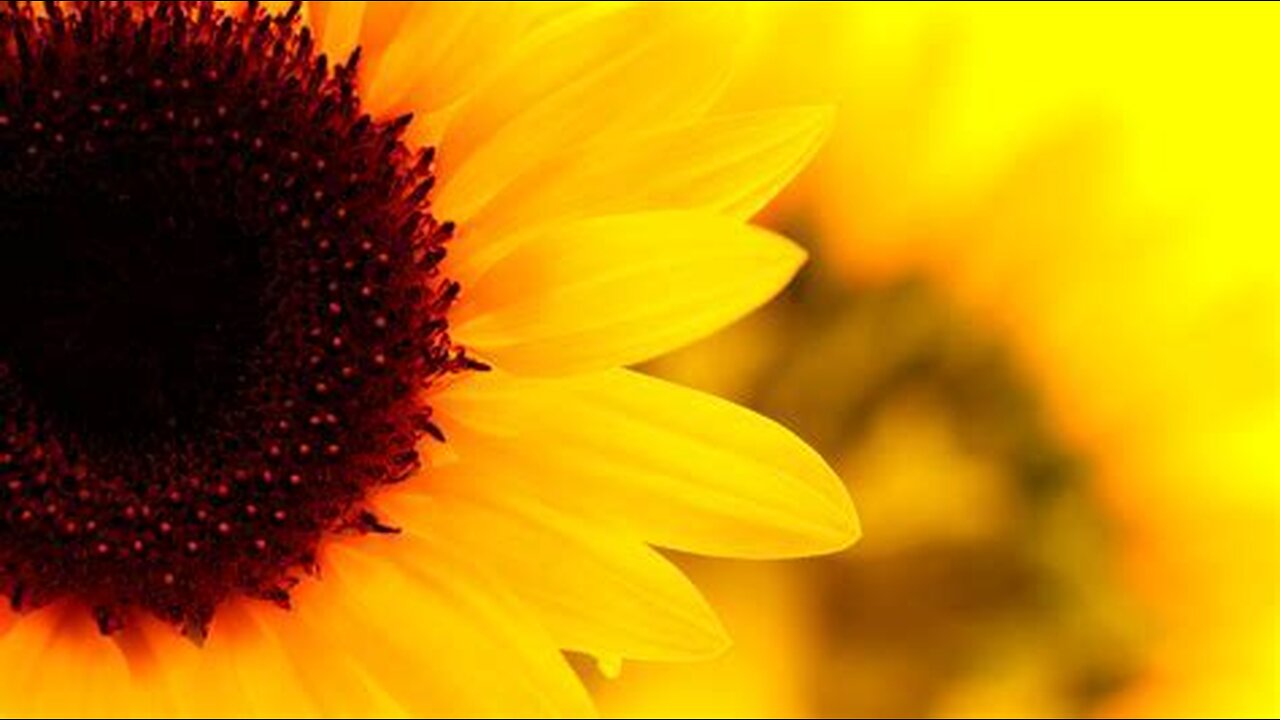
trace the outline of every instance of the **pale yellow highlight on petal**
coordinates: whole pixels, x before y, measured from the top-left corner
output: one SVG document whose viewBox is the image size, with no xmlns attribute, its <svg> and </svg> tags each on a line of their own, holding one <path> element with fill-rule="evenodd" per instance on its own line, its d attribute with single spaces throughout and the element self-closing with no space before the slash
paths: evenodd
<svg viewBox="0 0 1280 720">
<path fill-rule="evenodd" d="M 739 22 L 753 15 L 722 6 L 696 9 L 680 5 L 642 4 L 608 12 L 574 13 L 572 18 L 546 24 L 535 40 L 522 44 L 488 83 L 458 110 L 441 141 L 439 157 L 441 185 L 436 200 L 437 214 L 464 225 L 509 183 L 550 156 L 603 139 L 629 136 L 667 125 L 686 123 L 704 113 L 726 85 L 736 60 Z"/>
<path fill-rule="evenodd" d="M 861 534 L 856 514 L 842 482 L 820 456 L 784 427 L 762 416 L 718 398 L 629 371 L 617 371 L 553 381 L 514 378 L 497 372 L 474 376 L 433 397 L 439 419 L 463 465 L 487 466 L 513 486 L 570 512 L 622 525 L 654 544 L 703 554 L 752 558 L 790 557 L 833 552 L 850 544 Z"/>
<path fill-rule="evenodd" d="M 583 217 L 664 209 L 706 210 L 745 220 L 756 214 L 774 195 L 804 167 L 821 145 L 832 124 L 833 110 L 823 107 L 795 107 L 708 118 L 642 135 L 622 143 L 615 142 L 565 152 L 530 170 L 481 211 L 466 228 L 468 242 L 482 247 L 468 249 L 463 262 L 453 262 L 449 270 L 465 284 L 489 260 L 509 248 L 512 231 Z"/>
<path fill-rule="evenodd" d="M 478 474 L 476 468 L 462 464 L 432 470 L 428 483 L 411 483 L 385 495 L 379 503 L 389 518 L 401 524 L 408 536 L 429 536 L 458 549 L 479 564 L 492 570 L 532 611 L 561 648 L 589 653 L 597 657 L 668 661 L 707 659 L 728 648 L 728 639 L 716 616 L 695 587 L 676 567 L 637 538 L 548 507 L 527 494 L 513 492 L 502 476 Z"/>
<path fill-rule="evenodd" d="M 453 319 L 455 340 L 506 370 L 529 375 L 565 375 L 640 362 L 701 338 L 750 312 L 779 292 L 802 265 L 806 254 L 790 241 L 768 231 L 708 213 L 673 211 L 595 218 L 533 232 L 522 244 L 477 280 L 457 306 Z"/>
<path fill-rule="evenodd" d="M 505 591 L 444 549 L 422 540 L 373 537 L 358 542 L 330 544 L 324 559 L 323 578 L 309 597 L 297 600 L 298 619 L 315 635 L 330 638 L 333 648 L 346 654 L 413 716 L 575 716 L 593 715 L 589 698 L 561 655 L 527 611 Z M 415 564 L 409 568 L 403 553 L 413 553 Z"/>
</svg>

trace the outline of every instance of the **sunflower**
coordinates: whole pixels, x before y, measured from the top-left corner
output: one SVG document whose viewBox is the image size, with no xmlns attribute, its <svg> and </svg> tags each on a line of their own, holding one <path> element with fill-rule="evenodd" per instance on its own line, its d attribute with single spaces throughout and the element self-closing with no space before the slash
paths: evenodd
<svg viewBox="0 0 1280 720">
<path fill-rule="evenodd" d="M 0 139 L 3 245 L 0 288 L 0 580 L 11 607 L 0 621 L 1 704 L 6 715 L 172 715 L 295 716 L 590 714 L 592 704 L 561 651 L 583 652 L 604 661 L 701 659 L 723 650 L 727 638 L 705 601 L 656 548 L 767 559 L 835 551 L 857 537 L 857 520 L 842 484 L 820 457 L 781 426 L 729 403 L 624 369 L 707 334 L 755 308 L 784 286 L 805 258 L 790 241 L 746 223 L 814 153 L 830 123 L 826 109 L 790 108 L 712 116 L 751 18 L 722 7 L 323 2 L 281 4 L 13 2 L 0 11 Z"/>
</svg>

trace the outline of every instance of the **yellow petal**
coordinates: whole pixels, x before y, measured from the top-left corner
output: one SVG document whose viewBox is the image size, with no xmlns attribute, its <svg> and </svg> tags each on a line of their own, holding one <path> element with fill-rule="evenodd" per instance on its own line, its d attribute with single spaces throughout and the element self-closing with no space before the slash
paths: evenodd
<svg viewBox="0 0 1280 720">
<path fill-rule="evenodd" d="M 574 513 L 624 525 L 654 544 L 703 554 L 757 558 L 798 556 L 839 550 L 854 541 L 861 531 L 845 487 L 819 455 L 782 426 L 732 403 L 634 372 L 617 370 L 596 375 L 560 380 L 518 379 L 496 373 L 470 377 L 434 398 L 446 433 L 463 464 L 490 465 L 514 486 Z"/>
<path fill-rule="evenodd" d="M 143 615 L 133 619 L 118 641 L 129 664 L 134 696 L 160 704 L 161 709 L 139 713 L 145 717 L 165 716 L 194 717 L 408 717 L 413 714 L 396 704 L 341 643 L 332 629 L 304 622 L 327 608 L 325 584 L 310 577 L 294 591 L 295 608 L 287 612 L 262 601 L 232 600 L 219 609 L 205 643 L 200 648 L 181 636 L 170 626 Z"/>
<path fill-rule="evenodd" d="M 751 311 L 780 291 L 803 263 L 804 251 L 778 235 L 717 215 L 689 212 L 657 212 L 590 219 L 549 228 L 532 234 L 468 288 L 453 317 L 455 339 L 505 369 L 524 374 L 569 374 L 640 362 L 703 337 Z"/>
<path fill-rule="evenodd" d="M 112 640 L 101 635 L 84 608 L 57 606 L 13 617 L 12 624 L 0 641 L 0 665 L 6 669 L 0 681 L 0 715 L 7 717 L 130 717 L 145 716 L 158 709 L 144 697 L 133 693 L 123 655 Z"/>
<path fill-rule="evenodd" d="M 511 492 L 503 477 L 477 477 L 471 468 L 461 465 L 431 473 L 431 493 L 390 492 L 383 501 L 389 517 L 402 522 L 406 534 L 431 536 L 458 549 L 481 565 L 492 570 L 532 611 L 561 648 L 589 653 L 597 657 L 668 661 L 702 659 L 719 654 L 727 647 L 728 639 L 711 609 L 689 580 L 667 560 L 639 540 L 545 506 L 529 496 Z M 415 552 L 405 556 L 422 563 Z"/>
<path fill-rule="evenodd" d="M 808 163 L 827 135 L 834 113 L 827 107 L 798 107 L 708 118 L 638 137 L 624 144 L 572 150 L 532 169 L 502 192 L 467 228 L 472 242 L 481 242 L 504 231 L 578 217 L 666 209 L 695 209 L 712 211 L 745 220 L 755 214 Z"/>
<path fill-rule="evenodd" d="M 388 48 L 401 32 L 406 19 L 418 4 L 410 1 L 392 0 L 394 1 L 365 2 L 363 12 L 359 18 L 360 24 L 356 40 L 361 52 L 361 70 L 359 79 L 362 92 L 377 74 L 380 61 Z M 345 56 L 333 58 L 336 62 L 344 60 Z M 326 22 L 326 34 L 331 30 Z M 333 31 L 346 32 L 334 27 Z M 340 1 L 337 5 L 345 4 Z"/>
<path fill-rule="evenodd" d="M 255 717 L 318 717 L 330 715 L 302 680 L 300 674 L 272 629 L 256 620 L 246 601 L 231 601 L 219 608 L 208 640 L 199 653 L 204 661 L 198 667 L 206 689 L 210 679 L 226 673 L 228 684 L 237 683 L 241 689 L 247 710 Z M 344 709 L 349 711 L 352 705 L 348 704 Z"/>
<path fill-rule="evenodd" d="M 308 3 L 310 25 L 317 37 L 319 50 L 327 56 L 330 64 L 344 63 L 360 43 L 360 35 L 366 9 L 369 3 L 362 0 L 346 0 L 342 1 L 316 1 Z"/>
<path fill-rule="evenodd" d="M 183 637 L 171 626 L 144 615 L 134 616 L 117 640 L 125 655 L 135 696 L 162 703 L 164 708 L 142 716 L 211 717 L 320 717 L 321 709 L 290 667 L 270 632 L 252 623 L 246 604 L 252 601 L 232 600 L 220 607 L 206 642 L 200 647 Z"/>
<path fill-rule="evenodd" d="M 658 127 L 686 122 L 705 112 L 722 90 L 736 61 L 738 12 L 729 7 L 697 8 L 657 3 L 626 6 L 609 12 L 574 13 L 570 20 L 546 24 L 534 40 L 522 44 L 490 81 L 459 109 L 442 139 L 439 153 L 440 185 L 435 201 L 438 215 L 464 225 L 507 184 L 548 157 L 591 142 L 634 135 Z"/>
<path fill-rule="evenodd" d="M 379 114 L 433 113 L 449 105 L 480 84 L 492 69 L 512 51 L 525 27 L 526 14 L 510 3 L 498 2 L 415 2 L 399 21 L 397 30 L 378 60 L 377 67 L 368 74 L 364 100 L 372 111 Z"/>
<path fill-rule="evenodd" d="M 566 662 L 529 613 L 499 585 L 487 581 L 464 562 L 428 540 L 397 536 L 330 545 L 325 556 L 324 579 L 308 598 L 299 598 L 294 611 L 314 635 L 326 637 L 414 716 L 580 716 L 593 714 L 588 696 Z M 400 556 L 413 552 L 415 564 L 409 568 Z"/>
<path fill-rule="evenodd" d="M 323 578 L 310 578 L 296 591 L 293 609 L 286 611 L 264 603 L 247 603 L 244 607 L 248 622 L 259 630 L 256 639 L 270 645 L 255 652 L 260 656 L 269 659 L 270 672 L 277 676 L 285 675 L 294 679 L 323 717 L 413 717 L 413 713 L 396 702 L 353 654 L 342 647 L 340 634 L 316 628 L 314 618 L 326 608 L 322 595 L 327 591 Z"/>
</svg>

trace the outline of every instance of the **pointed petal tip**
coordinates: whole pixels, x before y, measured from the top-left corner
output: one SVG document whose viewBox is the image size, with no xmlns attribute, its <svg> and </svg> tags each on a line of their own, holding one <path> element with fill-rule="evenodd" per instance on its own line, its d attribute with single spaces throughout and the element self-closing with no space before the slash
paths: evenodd
<svg viewBox="0 0 1280 720">
<path fill-rule="evenodd" d="M 823 482 L 827 489 L 821 501 L 813 503 L 806 525 L 795 527 L 796 543 L 787 553 L 779 554 L 778 558 L 817 556 L 838 553 L 852 547 L 863 536 L 860 519 L 852 499 L 838 475 L 828 468 L 829 479 Z"/>
<path fill-rule="evenodd" d="M 833 517 L 831 541 L 830 548 L 824 552 L 833 553 L 840 552 L 848 549 L 857 543 L 862 537 L 862 528 L 860 518 L 851 498 L 846 494 L 846 501 Z"/>
<path fill-rule="evenodd" d="M 783 262 L 791 268 L 789 276 L 791 279 L 809 262 L 809 252 L 803 247 L 794 241 L 787 238 L 781 238 L 784 242 L 782 243 L 783 247 L 782 253 L 784 260 Z"/>
<path fill-rule="evenodd" d="M 722 655 L 732 647 L 732 639 L 719 617 L 708 605 L 707 614 L 697 626 L 697 632 L 689 634 L 687 651 L 678 657 L 672 657 L 667 661 L 682 662 L 700 662 L 714 659 Z"/>
</svg>

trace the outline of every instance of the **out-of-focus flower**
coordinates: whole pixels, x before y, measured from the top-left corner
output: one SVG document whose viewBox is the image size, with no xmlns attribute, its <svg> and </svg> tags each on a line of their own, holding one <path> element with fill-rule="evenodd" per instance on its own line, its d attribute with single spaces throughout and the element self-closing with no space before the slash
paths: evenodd
<svg viewBox="0 0 1280 720">
<path fill-rule="evenodd" d="M 730 90 L 729 104 L 746 108 L 766 97 L 799 102 L 838 99 L 841 112 L 833 139 L 811 168 L 765 215 L 771 223 L 801 229 L 858 294 L 916 278 L 940 289 L 965 317 L 1009 346 L 1047 410 L 1048 428 L 1083 464 L 1077 506 L 1102 506 L 1114 531 L 1100 549 L 1117 548 L 1140 622 L 1127 621 L 1114 599 L 1080 604 L 1099 609 L 1096 621 L 1119 632 L 1113 658 L 1091 657 L 1097 667 L 1128 665 L 1130 648 L 1143 647 L 1134 681 L 1110 689 L 1098 711 L 1141 714 L 1268 714 L 1280 703 L 1280 630 L 1277 486 L 1280 433 L 1280 255 L 1272 176 L 1280 163 L 1280 100 L 1266 91 L 1278 70 L 1270 42 L 1280 26 L 1275 7 L 1234 4 L 1071 6 L 988 4 L 801 4 L 774 5 L 756 40 L 758 64 Z M 991 490 L 1002 469 L 954 457 L 937 465 L 937 474 L 972 484 L 950 496 L 986 504 L 949 524 L 949 505 L 906 489 L 939 436 L 903 425 L 853 453 L 870 539 L 852 561 L 878 553 L 876 518 L 906 497 L 918 498 L 915 522 L 885 532 L 899 543 L 992 529 L 1009 494 Z M 997 714 L 1065 713 L 1062 672 L 1026 653 L 1022 679 L 955 684 L 949 700 L 917 712 Z M 845 383 L 883 356 L 892 327 L 869 339 L 849 330 L 842 342 L 796 352 L 787 365 L 809 363 L 808 383 L 824 383 L 818 404 L 856 396 Z M 767 404 L 777 367 L 738 384 L 743 396 Z M 818 424 L 843 422 L 792 396 L 778 404 Z M 730 336 L 734 347 L 788 346 L 792 337 L 750 338 L 741 329 Z M 1090 533 L 1065 531 L 1060 542 L 1038 538 L 1065 559 Z M 1108 595 L 1105 562 L 1079 587 Z M 680 375 L 706 362 L 686 357 L 665 368 Z M 887 678 L 862 694 L 892 693 Z M 1022 683 L 1021 704 L 1002 704 Z M 745 610 L 737 622 L 764 622 Z M 858 667 L 875 676 L 875 657 Z M 1087 510 L 1066 525 L 1087 525 Z M 821 314 L 800 322 L 829 323 Z"/>
<path fill-rule="evenodd" d="M 1026 8 L 1005 12 L 982 6 L 973 11 L 974 46 L 986 60 L 958 83 L 978 117 L 993 116 L 1029 88 L 1056 87 L 1060 93 L 1039 103 L 1039 137 L 1013 136 L 999 173 L 959 202 L 913 216 L 914 230 L 889 234 L 865 226 L 857 212 L 820 224 L 822 238 L 855 279 L 923 273 L 1007 337 L 1043 391 L 1056 425 L 1095 465 L 1095 487 L 1124 529 L 1127 576 L 1145 603 L 1150 639 L 1146 676 L 1117 700 L 1117 711 L 1147 713 L 1270 713 L 1280 704 L 1280 629 L 1277 486 L 1280 433 L 1280 282 L 1280 217 L 1271 206 L 1269 177 L 1280 160 L 1280 106 L 1272 93 L 1258 92 L 1280 68 L 1268 47 L 1280 20 L 1275 7 Z M 850 155 L 826 166 L 818 208 L 854 208 L 845 189 L 882 170 Z"/>
<path fill-rule="evenodd" d="M 268 12 L 256 3 L 48 3 L 10 3 L 0 10 L 0 149 L 5 255 L 0 264 L 0 582 L 13 607 L 0 624 L 0 706 L 8 716 L 571 716 L 591 714 L 591 702 L 560 650 L 587 653 L 603 661 L 699 659 L 722 651 L 728 639 L 699 592 L 653 545 L 709 555 L 778 558 L 833 551 L 855 540 L 858 522 L 841 481 L 814 451 L 779 424 L 710 396 L 624 369 L 701 337 L 751 311 L 785 286 L 806 255 L 789 240 L 747 222 L 816 151 L 830 119 L 820 107 L 709 115 L 737 59 L 733 44 L 708 42 L 704 22 L 729 39 L 742 33 L 735 11 L 652 5 L 558 5 L 528 9 L 492 3 L 290 3 Z"/>
</svg>

